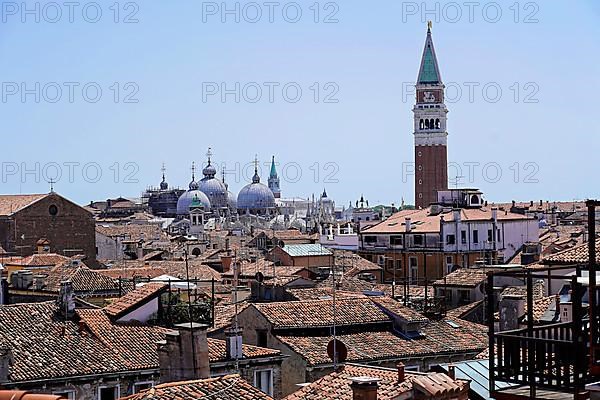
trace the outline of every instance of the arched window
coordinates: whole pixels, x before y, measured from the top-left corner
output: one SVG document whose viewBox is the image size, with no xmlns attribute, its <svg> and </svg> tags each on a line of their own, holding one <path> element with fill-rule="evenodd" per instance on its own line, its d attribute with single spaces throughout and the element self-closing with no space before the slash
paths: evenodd
<svg viewBox="0 0 600 400">
<path fill-rule="evenodd" d="M 422 119 L 420 119 L 420 129 L 423 130 L 424 128 L 424 120 Z"/>
<path fill-rule="evenodd" d="M 438 119 L 436 119 L 435 125 L 436 129 L 440 129 L 440 120 Z"/>
<path fill-rule="evenodd" d="M 429 121 L 427 118 L 425 121 L 425 129 L 430 129 L 429 122 Z"/>
<path fill-rule="evenodd" d="M 430 129 L 434 129 L 435 125 L 434 124 L 434 119 L 431 119 L 430 122 Z"/>
</svg>

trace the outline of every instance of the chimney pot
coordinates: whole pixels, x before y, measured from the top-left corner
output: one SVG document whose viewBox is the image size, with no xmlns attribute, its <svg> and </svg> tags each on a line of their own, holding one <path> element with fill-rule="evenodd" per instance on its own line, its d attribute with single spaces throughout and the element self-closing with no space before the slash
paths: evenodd
<svg viewBox="0 0 600 400">
<path fill-rule="evenodd" d="M 411 232 L 412 228 L 411 223 L 411 218 L 407 218 L 409 217 L 405 218 L 405 228 L 406 232 Z"/>
<path fill-rule="evenodd" d="M 455 370 L 455 365 L 451 364 L 449 365 L 448 366 L 448 371 L 447 375 L 452 379 L 456 379 Z"/>
<path fill-rule="evenodd" d="M 405 381 L 405 365 L 401 362 L 397 364 L 398 379 L 398 383 L 401 383 Z"/>
<path fill-rule="evenodd" d="M 351 386 L 353 394 L 353 400 L 377 400 L 378 396 L 378 383 L 381 379 L 364 376 L 351 378 Z"/>
<path fill-rule="evenodd" d="M 75 306 L 74 293 L 73 286 L 71 281 L 65 281 L 60 283 L 60 288 L 58 302 L 59 310 L 65 318 L 69 319 L 73 317 L 75 310 Z"/>
<path fill-rule="evenodd" d="M 243 350 L 242 343 L 243 345 L 242 334 L 242 328 L 234 329 L 236 328 L 232 328 L 225 331 L 226 339 L 226 351 L 227 359 L 232 360 L 239 359 L 243 359 Z"/>
</svg>

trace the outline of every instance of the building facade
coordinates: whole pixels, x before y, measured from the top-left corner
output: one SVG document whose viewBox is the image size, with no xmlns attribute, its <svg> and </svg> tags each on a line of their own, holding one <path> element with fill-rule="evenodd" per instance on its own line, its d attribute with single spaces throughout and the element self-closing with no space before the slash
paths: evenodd
<svg viewBox="0 0 600 400">
<path fill-rule="evenodd" d="M 18 195 L 0 195 L 0 246 L 5 249 L 7 253 L 19 256 L 28 256 L 37 252 L 38 241 L 45 239 L 49 252 L 60 254 L 66 256 L 85 255 L 92 264 L 95 262 L 96 255 L 95 242 L 95 224 L 92 214 L 82 207 L 53 192 L 46 194 Z"/>
<path fill-rule="evenodd" d="M 538 220 L 524 215 L 512 213 L 482 204 L 480 192 L 474 189 L 455 189 L 439 192 L 437 203 L 425 209 L 400 211 L 378 224 L 360 232 L 359 254 L 383 267 L 385 280 L 396 280 L 407 279 L 412 283 L 424 283 L 424 279 L 439 279 L 456 268 L 471 266 L 478 262 L 489 264 L 499 264 L 511 259 L 527 242 L 537 242 L 539 238 Z"/>
</svg>

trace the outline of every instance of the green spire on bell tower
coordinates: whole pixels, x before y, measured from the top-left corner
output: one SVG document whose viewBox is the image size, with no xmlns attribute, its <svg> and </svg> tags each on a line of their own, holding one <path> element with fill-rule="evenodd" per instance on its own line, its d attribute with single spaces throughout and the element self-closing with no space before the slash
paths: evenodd
<svg viewBox="0 0 600 400">
<path fill-rule="evenodd" d="M 431 32 L 432 23 L 429 20 L 428 25 L 427 36 L 421 62 L 417 84 L 441 84 L 442 82 L 434 47 Z"/>
</svg>

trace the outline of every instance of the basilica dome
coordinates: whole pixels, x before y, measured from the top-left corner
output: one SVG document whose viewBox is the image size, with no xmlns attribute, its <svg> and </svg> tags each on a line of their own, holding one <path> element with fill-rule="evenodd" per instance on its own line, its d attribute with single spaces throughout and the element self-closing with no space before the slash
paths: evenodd
<svg viewBox="0 0 600 400">
<path fill-rule="evenodd" d="M 199 190 L 195 189 L 190 189 L 182 194 L 179 198 L 177 202 L 177 215 L 186 217 L 189 213 L 190 206 L 195 199 L 200 202 L 204 206 L 205 210 L 210 210 L 211 204 L 208 198 L 204 193 Z"/>
<path fill-rule="evenodd" d="M 226 192 L 227 196 L 227 204 L 230 210 L 234 212 L 238 211 L 237 210 L 237 198 L 235 194 L 228 190 L 228 185 L 225 183 Z"/>
<path fill-rule="evenodd" d="M 252 214 L 266 214 L 275 207 L 275 199 L 272 191 L 265 185 L 260 182 L 260 178 L 258 175 L 257 169 L 255 169 L 255 173 L 251 184 L 249 184 L 242 188 L 237 197 L 237 206 L 240 214 L 248 212 Z"/>
<path fill-rule="evenodd" d="M 224 184 L 218 179 L 215 176 L 217 172 L 216 168 L 211 164 L 210 153 L 209 149 L 209 156 L 207 165 L 203 170 L 204 178 L 199 183 L 199 190 L 203 192 L 209 199 L 213 208 L 218 209 L 227 207 L 227 190 Z"/>
</svg>

